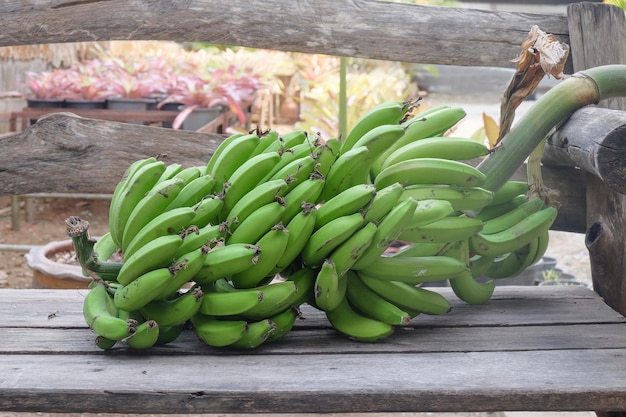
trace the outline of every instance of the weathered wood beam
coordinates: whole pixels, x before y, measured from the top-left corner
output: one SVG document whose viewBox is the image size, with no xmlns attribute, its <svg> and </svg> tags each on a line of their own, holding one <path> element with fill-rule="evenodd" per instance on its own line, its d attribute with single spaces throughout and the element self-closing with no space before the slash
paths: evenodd
<svg viewBox="0 0 626 417">
<path fill-rule="evenodd" d="M 590 106 L 579 110 L 572 115 L 567 122 L 552 135 L 544 151 L 543 163 L 547 165 L 578 167 L 600 179 L 609 187 L 622 194 L 626 194 L 626 112 Z"/>
<path fill-rule="evenodd" d="M 250 2 L 246 0 L 127 1 L 123 0 L 23 0 L 0 3 L 0 46 L 106 40 L 151 40 L 196 41 L 279 50 L 430 64 L 477 66 L 514 67 L 510 61 L 520 53 L 520 45 L 533 25 L 557 36 L 560 41 L 569 43 L 567 21 L 565 15 L 549 15 L 414 5 L 370 0 L 307 0 Z"/>
<path fill-rule="evenodd" d="M 111 193 L 130 163 L 138 159 L 158 155 L 167 163 L 180 163 L 185 166 L 201 165 L 206 163 L 223 136 L 116 122 L 82 118 L 69 113 L 56 113 L 44 117 L 18 135 L 0 140 L 0 195 L 14 195 L 43 192 L 94 193 Z"/>
</svg>

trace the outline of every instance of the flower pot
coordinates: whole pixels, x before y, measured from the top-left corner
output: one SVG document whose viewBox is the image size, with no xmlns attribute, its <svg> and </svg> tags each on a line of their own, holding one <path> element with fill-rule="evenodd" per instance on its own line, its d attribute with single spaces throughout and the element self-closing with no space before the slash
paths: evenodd
<svg viewBox="0 0 626 417">
<path fill-rule="evenodd" d="M 217 106 L 218 107 L 204 108 L 199 108 L 192 111 L 184 120 L 182 124 L 182 130 L 191 130 L 195 131 L 200 129 L 209 123 L 217 118 L 221 113 L 223 107 Z"/>
<path fill-rule="evenodd" d="M 34 108 L 62 108 L 64 105 L 64 99 L 56 98 L 45 99 L 41 98 L 29 98 L 25 101 L 27 101 L 27 107 Z M 28 124 L 32 125 L 36 123 L 37 119 L 30 119 Z"/>
<path fill-rule="evenodd" d="M 32 249 L 25 255 L 28 266 L 32 269 L 33 273 L 32 288 L 50 288 L 57 289 L 80 288 L 87 288 L 92 278 L 84 276 L 82 269 L 79 265 L 60 263 L 54 261 L 55 255 L 72 252 L 74 248 L 71 240 L 66 240 L 62 241 L 54 241 L 42 246 L 37 246 Z"/>
<path fill-rule="evenodd" d="M 168 102 L 161 105 L 160 104 L 159 110 L 168 111 L 181 111 L 183 107 L 184 107 L 182 103 L 178 102 Z M 161 127 L 168 128 L 172 128 L 172 122 L 163 122 Z"/>
<path fill-rule="evenodd" d="M 107 108 L 112 110 L 129 111 L 147 111 L 151 103 L 155 103 L 153 99 L 136 99 L 117 97 L 107 99 Z M 134 124 L 149 124 L 139 121 L 128 122 Z"/>
<path fill-rule="evenodd" d="M 80 109 L 104 109 L 107 103 L 106 100 L 84 100 L 66 99 L 63 107 L 69 108 Z"/>
</svg>

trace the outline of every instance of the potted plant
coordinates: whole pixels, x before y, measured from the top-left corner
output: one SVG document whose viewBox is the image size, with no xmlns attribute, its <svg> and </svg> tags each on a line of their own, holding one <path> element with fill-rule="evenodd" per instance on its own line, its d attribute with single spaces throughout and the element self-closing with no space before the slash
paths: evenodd
<svg viewBox="0 0 626 417">
<path fill-rule="evenodd" d="M 72 86 L 72 82 L 68 76 L 66 70 L 56 69 L 57 70 L 46 71 L 37 73 L 28 71 L 26 74 L 26 85 L 30 93 L 26 97 L 28 107 L 62 107 L 64 99 L 68 91 L 70 91 Z"/>
</svg>

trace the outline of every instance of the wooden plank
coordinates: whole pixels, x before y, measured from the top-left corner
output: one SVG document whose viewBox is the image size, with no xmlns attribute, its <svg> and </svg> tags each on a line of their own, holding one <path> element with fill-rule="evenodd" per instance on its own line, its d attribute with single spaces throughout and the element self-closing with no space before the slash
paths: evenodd
<svg viewBox="0 0 626 417">
<path fill-rule="evenodd" d="M 519 54 L 519 46 L 533 25 L 557 36 L 560 41 L 569 43 L 565 16 L 425 6 L 365 0 L 344 0 L 292 1 L 287 8 L 283 0 L 271 0 L 261 3 L 251 3 L 246 0 L 192 0 L 169 2 L 109 0 L 105 1 L 47 1 L 25 0 L 0 4 L 0 46 L 83 41 L 120 40 L 151 40 L 196 41 L 288 51 L 368 58 L 429 64 L 513 67 L 511 60 Z M 445 29 L 454 21 L 454 31 Z"/>
<path fill-rule="evenodd" d="M 57 113 L 43 117 L 37 123 L 18 135 L 0 140 L 0 146 L 3 150 L 0 154 L 0 195 L 23 194 L 42 192 L 72 192 L 111 193 L 129 164 L 137 159 L 159 155 L 167 164 L 177 162 L 186 166 L 206 164 L 213 152 L 224 136 L 216 134 L 208 134 L 108 121 L 81 118 L 74 115 Z"/>
<path fill-rule="evenodd" d="M 606 301 L 611 306 L 622 314 L 626 313 L 626 282 L 623 278 L 626 274 L 626 242 L 623 238 L 623 232 L 626 227 L 626 196 L 613 190 L 608 184 L 590 175 L 586 180 L 587 206 L 587 227 L 586 244 L 589 250 L 593 284 L 595 289 Z M 573 52 L 574 70 L 579 71 L 600 65 L 615 64 L 626 64 L 626 43 L 606 41 L 626 38 L 626 18 L 622 9 L 604 4 L 576 3 L 567 6 L 571 45 Z M 600 101 L 599 106 L 620 110 L 626 110 L 626 97 Z"/>
<path fill-rule="evenodd" d="M 450 412 L 487 411 L 535 411 L 626 410 L 626 366 L 619 366 L 626 356 L 626 349 L 600 350 L 432 353 L 416 354 L 354 354 L 284 355 L 180 356 L 158 357 L 148 354 L 118 356 L 98 355 L 6 355 L 0 357 L 0 411 L 88 412 L 159 413 L 210 413 L 395 412 L 418 411 Z"/>
<path fill-rule="evenodd" d="M 43 116 L 53 113 L 60 113 L 67 112 L 81 117 L 106 120 L 124 122 L 136 121 L 153 122 L 172 122 L 180 112 L 175 111 L 155 110 L 140 111 L 101 109 L 71 109 L 37 108 L 27 108 L 22 109 L 20 117 L 27 120 L 34 119 L 38 119 Z"/>
</svg>

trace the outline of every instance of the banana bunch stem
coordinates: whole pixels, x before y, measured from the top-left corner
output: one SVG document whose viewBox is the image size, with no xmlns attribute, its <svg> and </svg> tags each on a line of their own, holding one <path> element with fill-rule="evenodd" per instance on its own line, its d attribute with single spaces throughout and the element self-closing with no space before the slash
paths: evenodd
<svg viewBox="0 0 626 417">
<path fill-rule="evenodd" d="M 492 154 L 481 162 L 477 168 L 487 176 L 483 187 L 492 191 L 497 191 L 507 182 L 526 159 L 555 126 L 563 122 L 577 110 L 587 105 L 596 104 L 601 100 L 616 97 L 626 96 L 626 65 L 607 65 L 593 68 L 575 73 L 568 79 L 557 85 L 540 98 L 536 103 L 503 138 Z"/>
<path fill-rule="evenodd" d="M 99 260 L 94 250 L 95 241 L 91 239 L 88 232 L 89 228 L 89 222 L 78 217 L 74 216 L 70 216 L 66 221 L 67 233 L 72 240 L 78 260 L 85 273 L 95 278 L 96 277 L 107 280 L 115 280 L 123 264 L 114 262 L 104 262 Z"/>
</svg>

